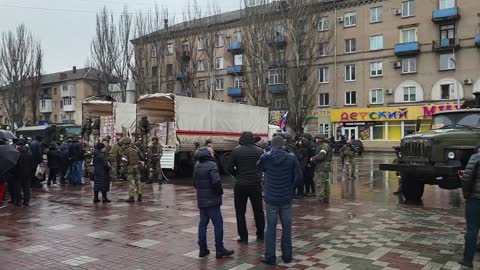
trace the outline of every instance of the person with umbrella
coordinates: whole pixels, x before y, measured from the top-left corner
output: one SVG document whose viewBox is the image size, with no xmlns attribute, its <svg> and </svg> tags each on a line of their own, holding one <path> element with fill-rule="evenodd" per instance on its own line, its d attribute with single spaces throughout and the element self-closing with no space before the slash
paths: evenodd
<svg viewBox="0 0 480 270">
<path fill-rule="evenodd" d="M 10 179 L 14 180 L 13 179 L 10 174 L 10 170 L 16 165 L 19 156 L 19 152 L 11 145 L 7 145 L 6 140 L 0 138 L 0 208 L 4 208 L 3 199 L 4 194 L 7 183 Z M 14 195 L 15 197 L 14 189 L 13 185 L 8 187 L 11 195 L 11 200 L 14 201 Z"/>
<path fill-rule="evenodd" d="M 16 143 L 16 147 L 19 153 L 18 160 L 14 169 L 14 174 L 16 181 L 15 180 L 16 185 L 15 189 L 16 193 L 15 198 L 15 205 L 20 207 L 23 199 L 23 206 L 29 206 L 31 195 L 31 183 L 32 177 L 31 173 L 35 165 L 32 153 L 26 145 L 24 140 L 20 140 Z"/>
</svg>

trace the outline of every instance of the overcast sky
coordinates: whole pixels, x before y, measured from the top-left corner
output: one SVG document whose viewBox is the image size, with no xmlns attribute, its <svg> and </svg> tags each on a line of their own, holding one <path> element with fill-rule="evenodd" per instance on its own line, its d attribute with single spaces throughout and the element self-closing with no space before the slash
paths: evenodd
<svg viewBox="0 0 480 270">
<path fill-rule="evenodd" d="M 0 0 L 0 32 L 14 30 L 18 24 L 24 23 L 41 41 L 44 52 L 44 72 L 49 73 L 71 69 L 75 65 L 80 68 L 84 66 L 90 50 L 90 44 L 95 28 L 95 13 L 106 6 L 114 12 L 121 12 L 124 5 L 128 5 L 129 10 L 135 11 L 140 9 L 146 11 L 150 10 L 154 5 L 154 1 L 144 0 Z M 157 0 L 158 4 L 168 8 L 169 12 L 175 14 L 177 20 L 181 18 L 182 10 L 191 0 Z M 223 12 L 238 9 L 241 1 L 235 0 L 216 0 Z M 208 0 L 197 0 L 204 11 L 208 5 Z"/>
</svg>

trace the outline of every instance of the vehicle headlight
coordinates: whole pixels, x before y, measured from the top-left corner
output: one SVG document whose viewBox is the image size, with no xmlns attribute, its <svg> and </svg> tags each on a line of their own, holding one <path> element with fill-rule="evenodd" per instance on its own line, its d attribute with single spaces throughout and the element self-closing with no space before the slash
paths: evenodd
<svg viewBox="0 0 480 270">
<path fill-rule="evenodd" d="M 447 156 L 449 160 L 450 159 L 454 159 L 455 157 L 455 153 L 453 152 L 448 152 Z"/>
<path fill-rule="evenodd" d="M 397 154 L 398 158 L 402 158 L 403 156 L 401 151 L 398 151 Z"/>
</svg>

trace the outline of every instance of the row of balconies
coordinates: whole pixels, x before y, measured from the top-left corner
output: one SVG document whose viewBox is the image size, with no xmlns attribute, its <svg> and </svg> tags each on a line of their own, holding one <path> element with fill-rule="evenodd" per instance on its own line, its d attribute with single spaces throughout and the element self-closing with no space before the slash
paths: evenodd
<svg viewBox="0 0 480 270">
<path fill-rule="evenodd" d="M 39 102 L 39 112 L 42 113 L 51 113 L 53 108 L 53 102 L 51 98 L 47 97 L 41 97 L 40 101 Z M 76 111 L 76 107 L 75 102 L 76 104 L 76 100 L 75 98 L 67 97 L 68 103 L 64 103 L 63 106 L 62 110 L 65 112 L 71 112 Z"/>
<path fill-rule="evenodd" d="M 396 56 L 413 55 L 419 53 L 420 49 L 420 45 L 418 41 L 413 42 L 409 42 L 399 43 L 394 45 L 394 52 Z M 438 52 L 447 51 L 451 51 L 460 47 L 460 40 L 456 38 L 448 38 L 444 39 L 437 40 L 432 42 L 432 50 Z M 474 37 L 475 41 L 475 45 L 480 48 L 480 34 L 478 34 Z"/>
</svg>

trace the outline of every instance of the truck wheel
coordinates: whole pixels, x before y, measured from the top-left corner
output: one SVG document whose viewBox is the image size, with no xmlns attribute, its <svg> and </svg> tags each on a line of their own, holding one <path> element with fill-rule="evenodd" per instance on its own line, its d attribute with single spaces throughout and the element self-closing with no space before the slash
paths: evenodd
<svg viewBox="0 0 480 270">
<path fill-rule="evenodd" d="M 219 168 L 222 175 L 230 175 L 227 168 L 229 161 L 230 156 L 230 152 L 228 152 L 221 154 L 218 158 L 219 164 Z"/>
<path fill-rule="evenodd" d="M 401 190 L 404 197 L 406 201 L 414 201 L 416 202 L 421 201 L 424 191 L 424 183 L 415 178 L 415 176 L 402 173 L 400 173 L 401 177 Z"/>
</svg>

